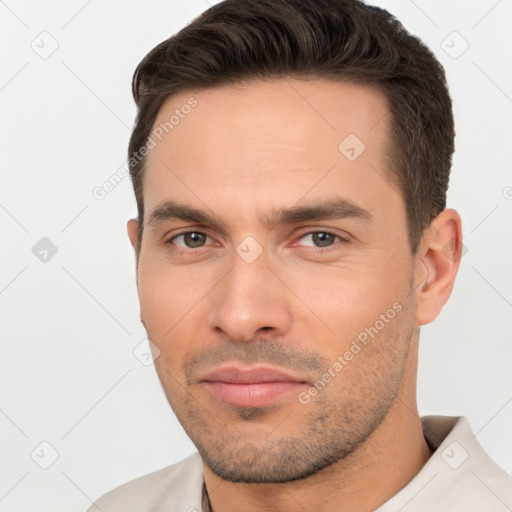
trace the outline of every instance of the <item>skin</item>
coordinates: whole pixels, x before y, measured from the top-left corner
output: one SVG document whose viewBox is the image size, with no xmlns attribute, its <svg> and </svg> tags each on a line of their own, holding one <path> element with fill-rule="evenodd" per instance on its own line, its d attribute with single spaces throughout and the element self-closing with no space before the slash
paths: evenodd
<svg viewBox="0 0 512 512">
<path fill-rule="evenodd" d="M 386 150 L 389 117 L 385 96 L 370 87 L 319 80 L 305 81 L 291 78 L 182 92 L 167 99 L 154 126 L 165 121 L 193 95 L 199 104 L 149 153 L 144 186 L 145 216 L 142 243 L 137 256 L 137 278 L 142 320 L 149 337 L 162 353 L 154 362 L 169 403 L 202 456 L 206 486 L 213 511 L 311 510 L 372 511 L 404 487 L 419 471 L 431 454 L 425 442 L 416 403 L 416 382 L 419 327 L 435 319 L 450 295 L 460 261 L 461 225 L 457 212 L 444 209 L 424 233 L 416 256 L 412 256 L 407 235 L 405 204 L 387 170 Z M 243 408 L 218 400 L 201 381 L 203 373 L 228 362 L 252 367 L 261 363 L 284 370 L 304 382 L 298 391 L 307 392 L 365 329 L 375 325 L 383 313 L 388 320 L 362 349 L 307 403 L 301 403 L 297 392 L 285 394 L 269 405 Z M 280 219 L 272 214 L 280 210 L 327 203 L 342 198 L 369 212 L 367 217 Z M 153 215 L 168 200 L 200 210 L 213 218 L 204 222 Z M 352 162 L 337 147 L 349 134 L 356 134 L 366 149 Z M 263 252 L 249 264 L 236 249 L 242 247 L 252 256 L 259 245 Z M 127 228 L 132 245 L 136 245 L 138 222 L 130 219 Z M 386 315 L 394 303 L 402 307 L 391 320 Z M 178 236 L 186 231 L 205 233 L 201 235 Z M 251 246 L 241 242 L 252 236 Z"/>
</svg>

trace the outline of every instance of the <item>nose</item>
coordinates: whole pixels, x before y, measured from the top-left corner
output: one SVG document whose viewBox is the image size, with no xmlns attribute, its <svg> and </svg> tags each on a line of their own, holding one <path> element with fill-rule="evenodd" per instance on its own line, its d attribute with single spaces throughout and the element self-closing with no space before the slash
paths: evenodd
<svg viewBox="0 0 512 512">
<path fill-rule="evenodd" d="M 210 320 L 212 328 L 223 336 L 235 341 L 246 341 L 263 334 L 284 335 L 291 327 L 291 303 L 286 288 L 269 268 L 265 258 L 261 257 L 252 263 L 248 263 L 238 256 L 234 255 L 232 268 L 215 288 L 211 295 L 212 309 Z"/>
</svg>

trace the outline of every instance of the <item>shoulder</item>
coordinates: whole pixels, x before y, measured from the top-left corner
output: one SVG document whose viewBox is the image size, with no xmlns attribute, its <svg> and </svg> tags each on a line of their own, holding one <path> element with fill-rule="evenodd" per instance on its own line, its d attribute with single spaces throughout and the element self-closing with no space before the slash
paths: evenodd
<svg viewBox="0 0 512 512">
<path fill-rule="evenodd" d="M 453 501 L 453 510 L 463 503 L 466 511 L 495 510 L 510 510 L 512 506 L 512 478 L 501 467 L 492 460 L 479 443 L 466 418 L 462 417 L 454 418 L 446 418 L 436 416 L 425 418 L 424 425 L 429 426 L 435 431 L 438 427 L 442 432 L 444 425 L 453 423 L 453 427 L 437 449 L 432 458 L 438 469 L 440 478 L 439 486 L 446 494 L 447 503 Z"/>
<path fill-rule="evenodd" d="M 403 509 L 411 512 L 427 510 L 440 510 L 448 512 L 480 512 L 484 510 L 488 512 L 512 510 L 512 478 L 490 458 L 480 445 L 472 431 L 466 418 L 457 417 L 427 416 L 422 418 L 424 436 L 433 453 L 430 459 L 409 484 L 380 508 L 378 512 L 395 512 Z"/>
<path fill-rule="evenodd" d="M 178 463 L 138 478 L 122 485 L 109 492 L 96 501 L 88 511 L 95 512 L 99 510 L 103 512 L 157 512 L 167 510 L 173 510 L 186 512 L 190 510 L 201 510 L 201 500 L 203 480 L 203 470 L 200 455 L 196 453 Z"/>
</svg>

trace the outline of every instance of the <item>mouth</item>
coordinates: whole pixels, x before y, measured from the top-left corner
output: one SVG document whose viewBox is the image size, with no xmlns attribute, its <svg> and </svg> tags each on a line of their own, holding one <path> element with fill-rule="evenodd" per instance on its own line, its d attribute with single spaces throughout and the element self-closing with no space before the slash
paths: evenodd
<svg viewBox="0 0 512 512">
<path fill-rule="evenodd" d="M 293 392 L 299 393 L 300 389 L 309 384 L 305 381 L 278 369 L 267 367 L 245 368 L 237 366 L 227 366 L 210 372 L 201 378 L 200 382 L 204 384 L 211 394 L 217 399 L 229 404 L 245 407 L 260 407 L 268 405 Z"/>
</svg>

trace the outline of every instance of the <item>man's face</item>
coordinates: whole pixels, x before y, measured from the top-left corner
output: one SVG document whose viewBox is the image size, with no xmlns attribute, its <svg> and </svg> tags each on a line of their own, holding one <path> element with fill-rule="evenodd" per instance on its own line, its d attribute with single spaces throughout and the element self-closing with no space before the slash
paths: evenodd
<svg viewBox="0 0 512 512">
<path fill-rule="evenodd" d="M 151 340 L 162 351 L 155 364 L 169 403 L 209 468 L 223 479 L 248 482 L 281 482 L 306 477 L 350 454 L 383 421 L 400 388 L 415 327 L 413 282 L 414 262 L 408 244 L 405 207 L 397 188 L 391 185 L 385 154 L 389 127 L 385 97 L 368 87 L 317 80 L 309 82 L 289 79 L 180 93 L 167 99 L 154 126 L 164 123 L 192 97 L 198 102 L 149 153 L 144 186 L 145 224 L 138 266 L 138 282 L 142 319 Z"/>
</svg>

